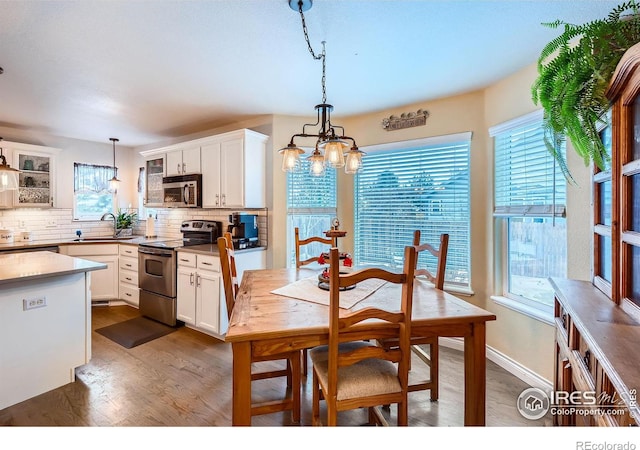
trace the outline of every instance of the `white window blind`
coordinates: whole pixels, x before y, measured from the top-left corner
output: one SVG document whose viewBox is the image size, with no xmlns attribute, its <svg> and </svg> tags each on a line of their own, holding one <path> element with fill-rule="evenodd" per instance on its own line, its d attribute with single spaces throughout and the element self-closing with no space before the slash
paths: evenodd
<svg viewBox="0 0 640 450">
<path fill-rule="evenodd" d="M 290 266 L 295 266 L 294 228 L 298 227 L 300 231 L 300 237 L 304 239 L 313 236 L 324 236 L 324 232 L 330 229 L 332 219 L 337 215 L 336 169 L 326 169 L 323 176 L 312 176 L 309 172 L 309 162 L 303 158 L 300 165 L 299 171 L 287 173 L 287 204 L 288 222 L 287 237 L 289 261 Z M 311 244 L 301 248 L 302 254 L 300 259 L 307 259 L 313 256 L 317 256 L 325 249 L 319 245 Z"/>
<path fill-rule="evenodd" d="M 402 267 L 404 246 L 412 244 L 414 230 L 421 229 L 421 241 L 438 247 L 441 232 L 450 235 L 445 281 L 466 287 L 470 286 L 470 178 L 469 174 L 470 134 L 465 134 L 468 138 L 451 142 L 446 139 L 427 140 L 423 145 L 410 148 L 400 148 L 399 143 L 393 145 L 394 149 L 368 153 L 362 170 L 357 175 L 355 181 L 355 262 L 359 265 L 381 265 L 397 268 Z M 419 257 L 419 266 L 435 271 L 435 259 L 425 254 Z"/>
<path fill-rule="evenodd" d="M 511 217 L 522 217 L 526 216 L 537 217 L 561 217 L 565 216 L 566 194 L 566 185 L 564 177 L 547 149 L 544 139 L 544 129 L 539 114 L 533 114 L 516 124 L 491 128 L 489 133 L 495 140 L 495 183 L 494 216 Z M 562 142 L 560 151 L 564 152 L 564 142 Z"/>
</svg>

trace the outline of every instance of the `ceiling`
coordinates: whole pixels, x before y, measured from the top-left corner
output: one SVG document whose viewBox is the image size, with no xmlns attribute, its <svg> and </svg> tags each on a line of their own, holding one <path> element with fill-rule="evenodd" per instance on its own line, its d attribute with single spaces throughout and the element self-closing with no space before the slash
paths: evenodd
<svg viewBox="0 0 640 450">
<path fill-rule="evenodd" d="M 0 2 L 0 88 L 0 128 L 9 128 L 106 143 L 110 137 L 119 137 L 121 146 L 141 146 L 222 126 L 257 115 L 272 114 L 315 116 L 314 106 L 322 101 L 320 62 L 313 59 L 305 43 L 299 13 L 290 8 L 287 0 L 100 0 L 65 1 L 5 0 Z M 319 54 L 322 40 L 326 41 L 327 102 L 333 104 L 336 118 L 398 107 L 401 114 L 403 105 L 444 97 L 484 87 L 536 61 L 542 46 L 560 33 L 540 24 L 558 19 L 577 24 L 605 16 L 620 2 L 600 0 L 525 1 L 351 0 L 318 0 L 304 13 L 313 50 Z"/>
</svg>

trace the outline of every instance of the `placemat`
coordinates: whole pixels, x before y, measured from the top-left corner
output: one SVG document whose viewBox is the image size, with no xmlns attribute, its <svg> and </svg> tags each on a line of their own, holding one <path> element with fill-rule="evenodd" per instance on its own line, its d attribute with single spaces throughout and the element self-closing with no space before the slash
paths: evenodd
<svg viewBox="0 0 640 450">
<path fill-rule="evenodd" d="M 325 305 L 329 307 L 329 292 L 318 287 L 318 279 L 315 275 L 314 277 L 305 278 L 272 291 L 272 293 Z M 352 307 L 369 296 L 386 283 L 386 281 L 378 279 L 369 279 L 358 283 L 354 289 L 340 292 L 340 307 L 347 309 Z"/>
</svg>

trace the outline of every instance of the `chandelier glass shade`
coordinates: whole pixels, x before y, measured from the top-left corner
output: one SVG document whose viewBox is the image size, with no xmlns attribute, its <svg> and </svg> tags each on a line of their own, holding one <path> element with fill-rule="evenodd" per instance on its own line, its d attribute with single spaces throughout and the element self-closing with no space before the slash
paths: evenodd
<svg viewBox="0 0 640 450">
<path fill-rule="evenodd" d="M 12 168 L 8 165 L 6 161 L 6 157 L 4 156 L 2 147 L 0 147 L 0 193 L 9 190 L 17 190 L 19 185 L 19 170 Z M 0 141 L 2 141 L 2 137 L 0 137 Z"/>
<path fill-rule="evenodd" d="M 296 138 L 316 138 L 315 149 L 308 158 L 310 174 L 318 176 L 323 175 L 326 167 L 337 169 L 344 167 L 346 173 L 353 174 L 362 168 L 362 156 L 366 154 L 358 149 L 355 139 L 345 135 L 344 128 L 331 122 L 331 112 L 334 107 L 326 102 L 326 60 L 325 41 L 322 42 L 322 53 L 316 55 L 311 46 L 308 35 L 303 12 L 309 9 L 312 5 L 312 0 L 289 0 L 290 7 L 299 12 L 301 19 L 304 35 L 309 51 L 314 59 L 322 61 L 322 103 L 315 106 L 317 113 L 317 121 L 313 124 L 305 124 L 301 133 L 292 136 L 288 145 L 278 151 L 282 156 L 282 170 L 286 172 L 298 171 L 301 165 L 300 161 L 301 155 L 306 152 L 294 143 Z M 307 132 L 307 127 L 320 127 L 316 132 Z"/>
</svg>

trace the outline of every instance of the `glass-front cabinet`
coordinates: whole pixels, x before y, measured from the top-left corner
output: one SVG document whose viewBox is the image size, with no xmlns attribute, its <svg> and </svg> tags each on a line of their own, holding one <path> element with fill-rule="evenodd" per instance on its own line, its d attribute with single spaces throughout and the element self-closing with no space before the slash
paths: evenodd
<svg viewBox="0 0 640 450">
<path fill-rule="evenodd" d="M 1 207 L 22 207 L 53 207 L 55 200 L 55 165 L 56 157 L 60 150 L 48 147 L 3 141 L 3 150 L 11 152 L 11 167 L 19 170 L 19 183 L 18 190 L 12 192 L 11 199 L 4 194 Z"/>
<path fill-rule="evenodd" d="M 160 155 L 156 158 L 146 160 L 145 167 L 146 177 L 145 188 L 145 196 L 144 203 L 145 207 L 159 207 L 163 206 L 164 197 L 162 183 L 165 171 L 165 159 L 164 155 Z"/>
<path fill-rule="evenodd" d="M 44 153 L 28 152 L 15 152 L 14 158 L 20 171 L 18 195 L 16 206 L 24 207 L 31 206 L 38 207 L 53 206 L 52 174 L 53 164 L 51 155 Z"/>
<path fill-rule="evenodd" d="M 594 177 L 594 219 L 596 233 L 594 267 L 594 282 L 611 300 L 636 317 L 640 317 L 640 93 L 640 79 L 637 75 L 640 70 L 640 44 L 636 44 L 624 56 L 625 63 L 620 63 L 612 81 L 607 95 L 613 104 L 611 115 L 611 128 L 603 130 L 601 137 L 610 150 L 610 166 L 603 171 L 596 170 Z"/>
</svg>

